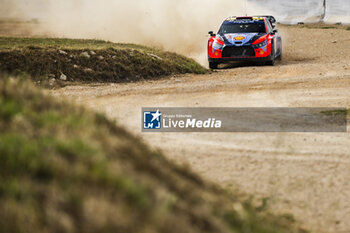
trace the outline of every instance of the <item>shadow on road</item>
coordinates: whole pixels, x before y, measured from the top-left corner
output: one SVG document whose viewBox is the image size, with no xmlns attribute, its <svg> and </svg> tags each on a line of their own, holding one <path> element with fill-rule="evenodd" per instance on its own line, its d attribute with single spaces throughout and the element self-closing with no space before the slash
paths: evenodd
<svg viewBox="0 0 350 233">
<path fill-rule="evenodd" d="M 242 67 L 248 67 L 259 66 L 263 66 L 267 65 L 263 62 L 250 62 L 240 61 L 238 62 L 233 62 L 222 64 L 219 65 L 219 69 L 230 69 Z"/>
</svg>

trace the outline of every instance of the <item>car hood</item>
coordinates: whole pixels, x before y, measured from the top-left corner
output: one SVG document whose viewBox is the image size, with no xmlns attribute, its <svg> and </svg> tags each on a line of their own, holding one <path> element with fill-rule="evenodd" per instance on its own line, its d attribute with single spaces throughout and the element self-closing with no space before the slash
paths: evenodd
<svg viewBox="0 0 350 233">
<path fill-rule="evenodd" d="M 223 38 L 226 45 L 233 45 L 240 46 L 250 44 L 262 36 L 266 34 L 264 33 L 228 33 L 230 34 L 225 34 L 221 35 Z"/>
</svg>

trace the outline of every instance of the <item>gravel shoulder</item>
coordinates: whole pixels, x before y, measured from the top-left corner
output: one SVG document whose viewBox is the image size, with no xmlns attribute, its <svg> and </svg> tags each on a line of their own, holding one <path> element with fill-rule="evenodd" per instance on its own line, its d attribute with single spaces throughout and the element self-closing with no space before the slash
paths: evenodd
<svg viewBox="0 0 350 233">
<path fill-rule="evenodd" d="M 175 134 L 142 134 L 140 127 L 141 107 L 157 106 L 162 107 L 340 107 L 350 107 L 350 31 L 343 28 L 325 29 L 321 27 L 309 28 L 302 26 L 281 26 L 280 30 L 284 38 L 284 60 L 274 67 L 239 65 L 229 65 L 213 73 L 204 75 L 178 75 L 166 80 L 148 81 L 133 83 L 113 84 L 75 85 L 52 91 L 54 95 L 67 97 L 92 109 L 103 112 L 120 122 L 152 146 L 163 151 L 172 159 L 181 163 L 186 163 L 206 177 L 228 188 L 239 189 L 246 193 L 268 198 L 269 208 L 276 213 L 290 213 L 307 228 L 319 233 L 326 232 L 342 233 L 350 231 L 350 135 L 346 133 L 229 133 Z"/>
</svg>

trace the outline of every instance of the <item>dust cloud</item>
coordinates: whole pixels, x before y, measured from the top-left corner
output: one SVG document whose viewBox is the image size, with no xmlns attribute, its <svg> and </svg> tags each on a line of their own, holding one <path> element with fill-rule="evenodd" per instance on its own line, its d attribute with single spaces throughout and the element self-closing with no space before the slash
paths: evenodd
<svg viewBox="0 0 350 233">
<path fill-rule="evenodd" d="M 56 37 L 83 38 L 103 39 L 115 42 L 134 43 L 158 47 L 194 58 L 202 64 L 206 64 L 206 42 L 208 38 L 207 32 L 211 30 L 216 31 L 224 19 L 229 16 L 251 14 L 265 14 L 264 10 L 258 8 L 251 3 L 241 0 L 130 0 L 102 0 L 98 1 L 86 0 L 44 0 L 0 0 L 4 3 L 11 3 L 20 13 L 22 17 L 39 18 L 41 22 L 34 30 L 36 35 L 42 35 Z"/>
</svg>

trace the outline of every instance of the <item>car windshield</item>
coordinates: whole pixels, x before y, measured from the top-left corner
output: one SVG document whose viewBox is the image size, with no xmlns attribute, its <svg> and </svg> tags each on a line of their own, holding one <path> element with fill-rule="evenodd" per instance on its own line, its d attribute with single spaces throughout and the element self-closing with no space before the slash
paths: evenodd
<svg viewBox="0 0 350 233">
<path fill-rule="evenodd" d="M 265 24 L 261 23 L 236 23 L 232 24 L 223 24 L 220 29 L 219 32 L 219 34 L 239 33 L 266 33 L 266 31 Z"/>
</svg>

